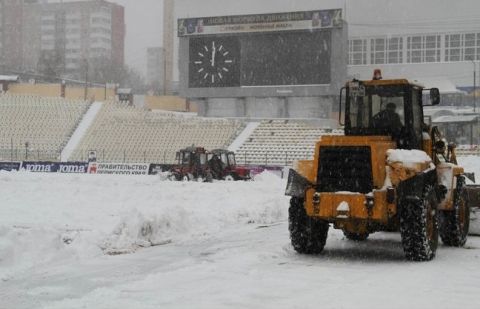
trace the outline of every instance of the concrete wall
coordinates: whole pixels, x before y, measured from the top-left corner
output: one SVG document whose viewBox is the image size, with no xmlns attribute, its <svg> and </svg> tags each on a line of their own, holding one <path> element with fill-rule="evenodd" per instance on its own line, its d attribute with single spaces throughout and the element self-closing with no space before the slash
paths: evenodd
<svg viewBox="0 0 480 309">
<path fill-rule="evenodd" d="M 8 92 L 14 94 L 25 94 L 36 95 L 46 97 L 61 97 L 62 95 L 61 84 L 10 84 Z M 115 90 L 110 88 L 88 88 L 87 95 L 87 100 L 97 101 L 114 100 L 115 98 Z M 66 87 L 65 92 L 65 98 L 75 100 L 83 100 L 85 96 L 85 88 L 81 87 Z"/>
<path fill-rule="evenodd" d="M 14 94 L 26 94 L 42 96 L 47 97 L 60 97 L 61 91 L 61 84 L 11 84 L 9 87 L 8 92 Z"/>
<path fill-rule="evenodd" d="M 330 118 L 334 102 L 333 97 L 326 97 L 317 97 L 287 98 L 287 107 L 289 114 L 288 116 L 291 118 Z"/>
<path fill-rule="evenodd" d="M 87 100 L 94 101 L 107 101 L 115 99 L 115 90 L 108 88 L 88 88 L 87 95 Z M 74 99 L 83 100 L 85 96 L 85 89 L 80 87 L 67 87 L 65 93 L 65 97 L 68 99 Z"/>
<path fill-rule="evenodd" d="M 193 101 L 198 105 L 198 114 L 202 116 L 211 117 L 236 117 L 259 118 L 330 118 L 335 100 L 333 96 L 324 96 L 322 97 L 256 97 L 234 98 L 211 98 L 197 99 Z"/>
<path fill-rule="evenodd" d="M 197 112 L 198 110 L 197 105 L 193 102 L 189 102 L 183 98 L 172 96 L 145 96 L 145 105 L 147 109 L 152 110 L 160 110 L 182 112 Z"/>
</svg>

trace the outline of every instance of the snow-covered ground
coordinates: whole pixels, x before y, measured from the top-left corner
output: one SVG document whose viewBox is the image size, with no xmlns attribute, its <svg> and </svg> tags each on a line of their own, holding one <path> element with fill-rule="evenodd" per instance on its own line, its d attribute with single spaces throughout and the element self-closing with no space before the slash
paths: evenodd
<svg viewBox="0 0 480 309">
<path fill-rule="evenodd" d="M 360 244 L 345 240 L 341 233 L 331 229 L 325 252 L 318 256 L 303 256 L 295 253 L 289 242 L 287 218 L 288 198 L 284 196 L 285 181 L 267 173 L 261 175 L 253 182 L 188 183 L 161 181 L 158 177 L 146 176 L 131 177 L 125 176 L 15 173 L 0 172 L 0 308 L 385 308 L 480 308 L 480 237 L 470 237 L 465 248 L 448 248 L 440 244 L 435 261 L 423 263 L 405 262 L 399 236 L 394 233 L 379 233 Z M 470 160 L 473 168 L 480 168 L 479 158 Z"/>
</svg>

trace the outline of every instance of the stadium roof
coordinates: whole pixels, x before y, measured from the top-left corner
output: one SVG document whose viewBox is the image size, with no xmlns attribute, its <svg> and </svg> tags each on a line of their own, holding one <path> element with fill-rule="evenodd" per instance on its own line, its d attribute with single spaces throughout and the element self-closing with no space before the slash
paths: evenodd
<svg viewBox="0 0 480 309">
<path fill-rule="evenodd" d="M 0 75 L 0 81 L 10 81 L 15 82 L 19 81 L 19 76 L 17 75 Z"/>
<path fill-rule="evenodd" d="M 425 88 L 438 88 L 441 94 L 460 94 L 465 93 L 465 92 L 458 89 L 453 83 L 453 82 L 448 79 L 444 78 L 420 78 L 415 80 L 425 86 Z"/>
<path fill-rule="evenodd" d="M 432 123 L 469 123 L 474 122 L 478 119 L 479 115 L 460 115 L 458 116 L 441 116 L 436 118 L 432 120 Z"/>
</svg>

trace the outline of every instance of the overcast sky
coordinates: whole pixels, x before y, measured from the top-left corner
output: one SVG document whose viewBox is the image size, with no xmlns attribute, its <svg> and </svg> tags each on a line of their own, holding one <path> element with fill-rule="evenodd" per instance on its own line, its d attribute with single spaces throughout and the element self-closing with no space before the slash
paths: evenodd
<svg viewBox="0 0 480 309">
<path fill-rule="evenodd" d="M 149 47 L 157 47 L 162 46 L 162 40 L 163 0 L 108 0 L 111 2 L 117 3 L 125 7 L 126 27 L 126 41 L 125 45 L 126 53 L 126 64 L 138 70 L 144 75 L 146 72 L 146 49 Z"/>
<path fill-rule="evenodd" d="M 403 32 L 406 22 L 411 33 L 420 32 L 439 31 L 447 29 L 454 31 L 459 27 L 463 28 L 474 16 L 476 28 L 478 28 L 478 19 L 480 15 L 480 0 L 458 0 L 454 2 L 450 0 L 430 0 L 426 1 L 410 0 L 395 1 L 391 0 L 252 0 L 175 0 L 175 18 L 182 17 L 191 17 L 276 12 L 337 8 L 347 8 L 347 18 L 351 24 L 349 28 L 350 36 L 363 35 L 368 34 L 373 35 L 377 32 L 384 32 L 386 26 L 392 34 L 398 31 Z M 146 69 L 146 48 L 153 46 L 162 46 L 163 12 L 163 0 L 108 0 L 125 6 L 127 31 L 126 40 L 126 64 L 135 68 L 145 75 Z"/>
</svg>

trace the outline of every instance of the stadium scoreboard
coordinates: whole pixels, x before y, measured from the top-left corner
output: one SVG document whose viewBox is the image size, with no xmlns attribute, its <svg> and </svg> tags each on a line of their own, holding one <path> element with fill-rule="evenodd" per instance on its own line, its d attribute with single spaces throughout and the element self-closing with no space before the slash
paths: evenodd
<svg viewBox="0 0 480 309">
<path fill-rule="evenodd" d="M 269 91 L 272 95 L 310 93 L 304 89 L 317 85 L 321 89 L 328 88 L 340 78 L 335 73 L 335 65 L 344 65 L 346 71 L 346 56 L 336 59 L 333 55 L 342 55 L 344 51 L 340 52 L 345 46 L 341 44 L 336 44 L 336 40 L 346 39 L 341 9 L 325 10 L 267 14 L 189 18 L 178 20 L 178 35 L 180 39 L 180 74 L 182 87 L 187 97 L 200 97 L 243 96 L 264 94 Z"/>
</svg>

